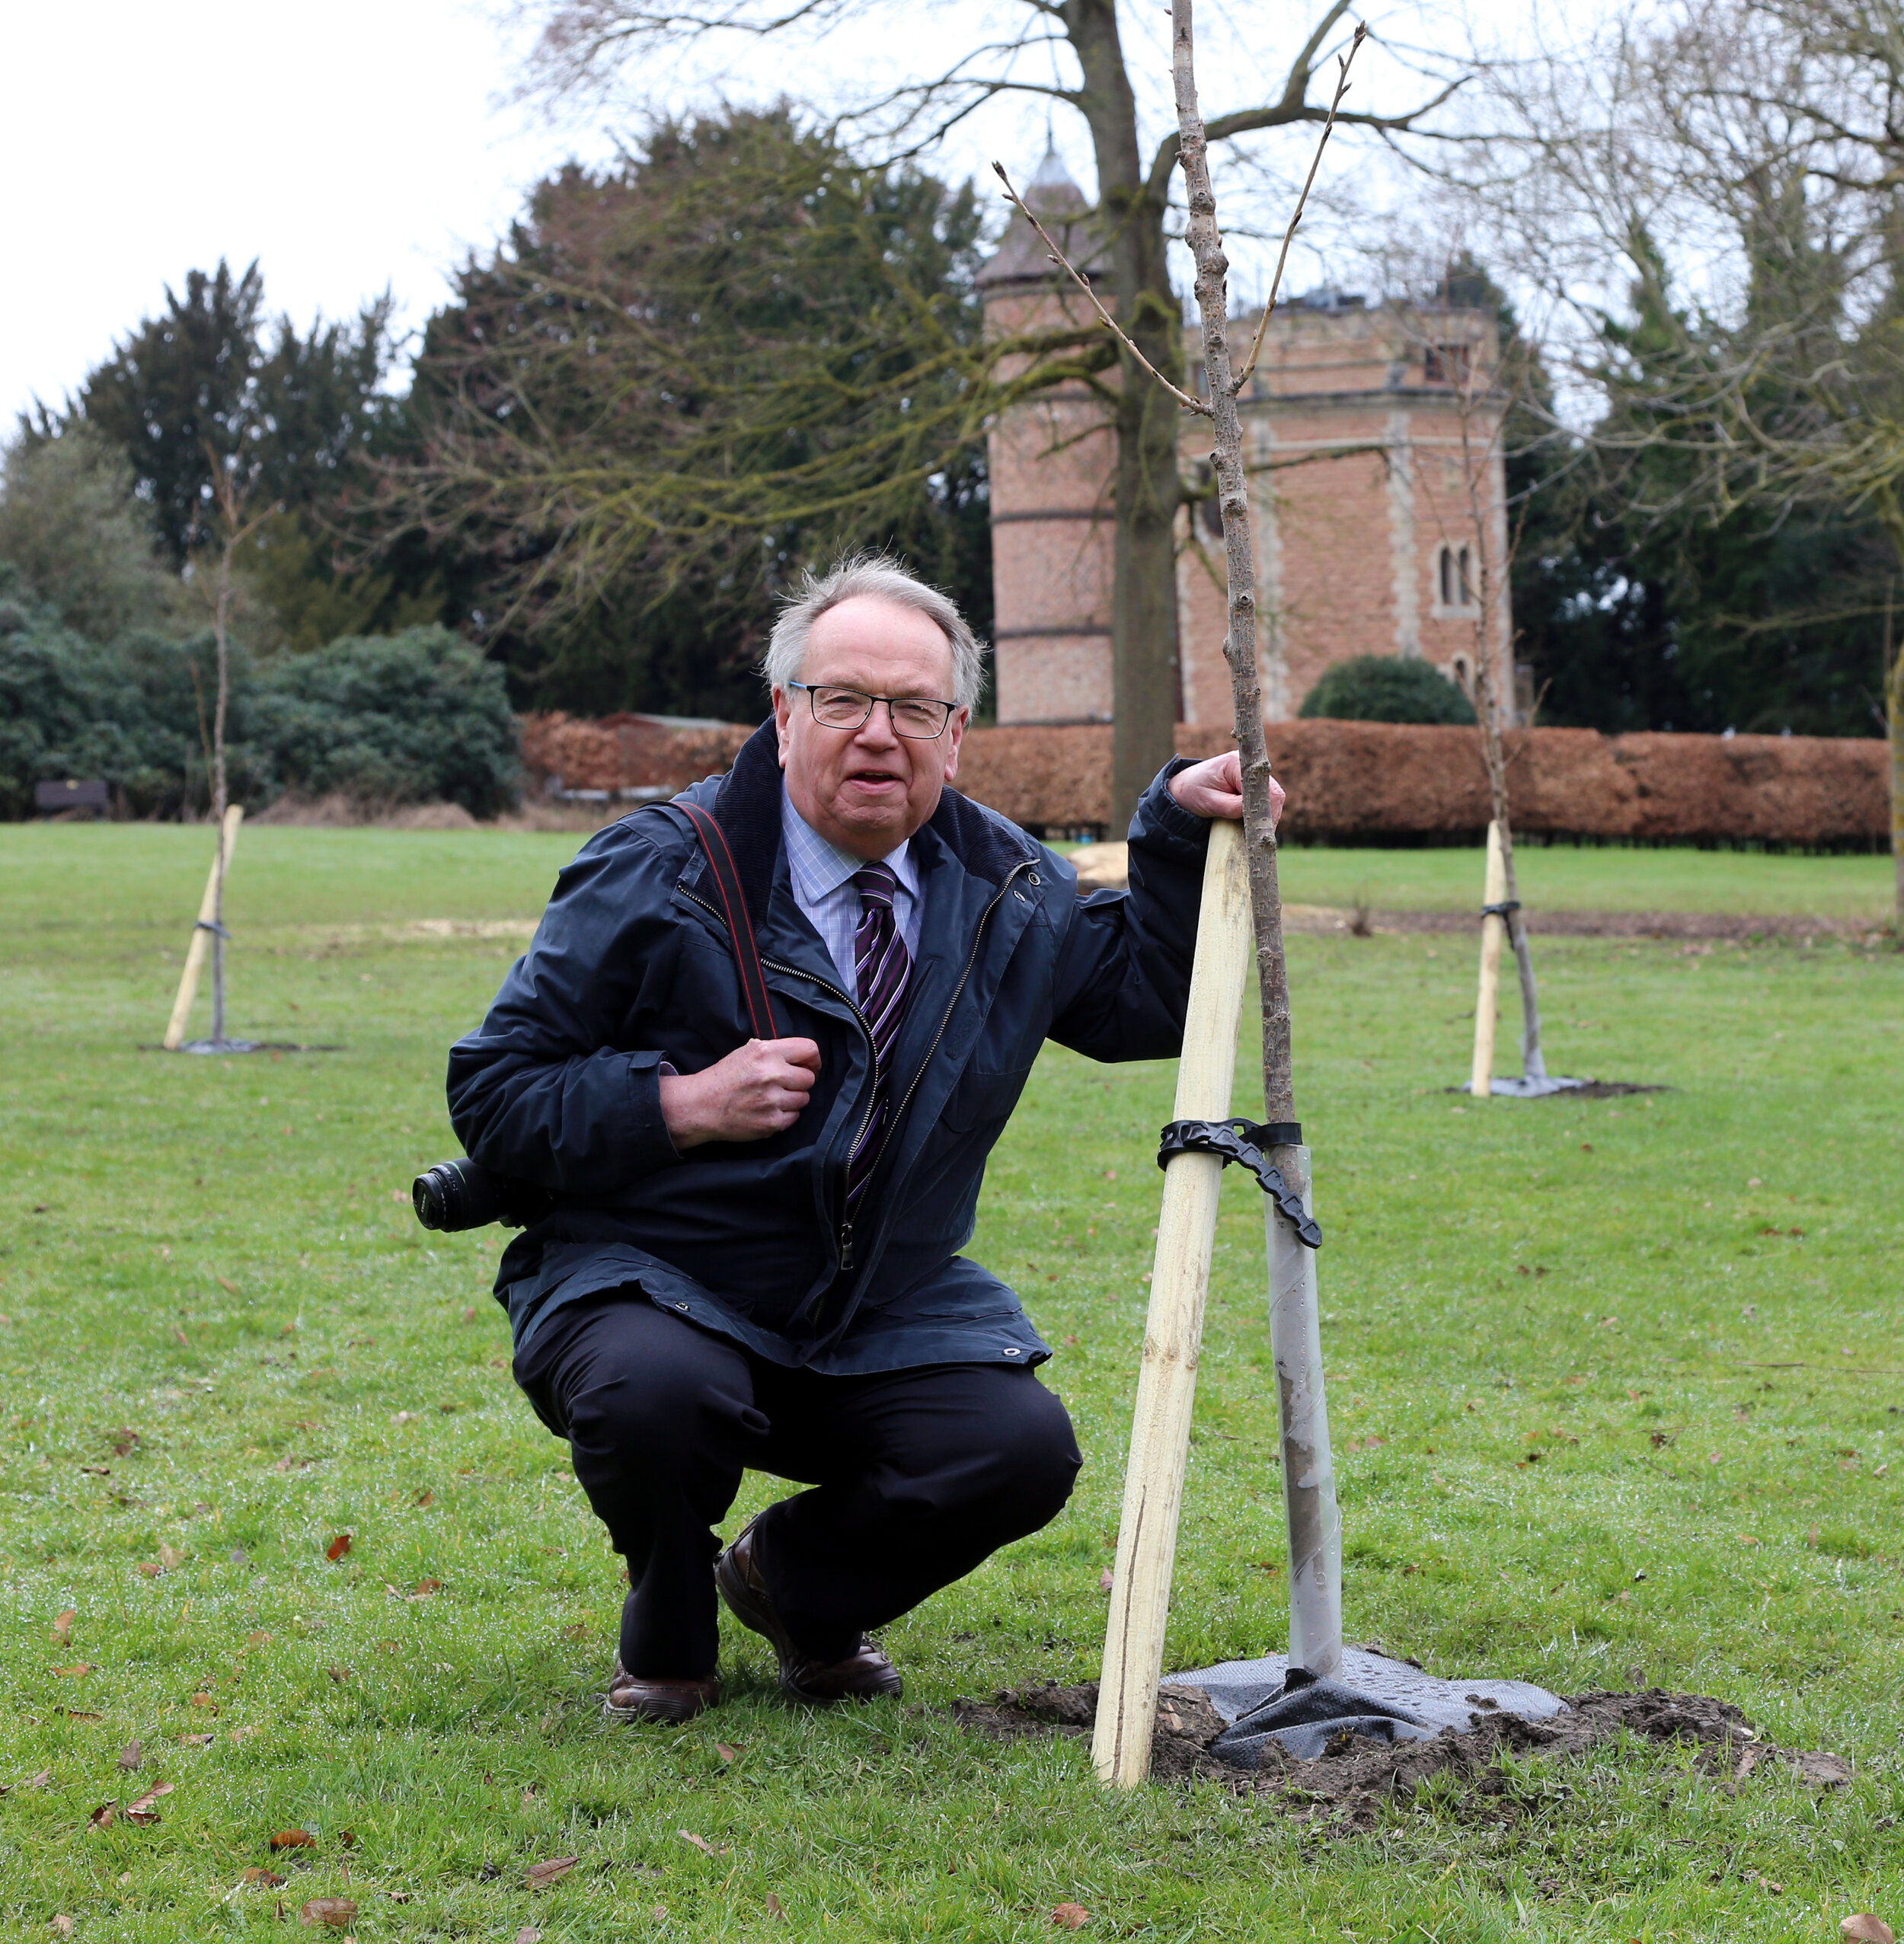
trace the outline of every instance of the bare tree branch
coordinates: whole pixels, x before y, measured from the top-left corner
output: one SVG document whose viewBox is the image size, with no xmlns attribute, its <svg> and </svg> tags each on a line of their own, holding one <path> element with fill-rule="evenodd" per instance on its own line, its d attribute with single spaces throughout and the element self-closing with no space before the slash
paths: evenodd
<svg viewBox="0 0 1904 1944">
<path fill-rule="evenodd" d="M 1348 90 L 1350 68 L 1367 34 L 1366 24 L 1358 22 L 1347 53 L 1338 58 L 1339 72 L 1337 86 L 1301 192 L 1279 250 L 1271 284 L 1254 340 L 1241 369 L 1232 382 L 1238 395 L 1255 369 L 1271 316 L 1274 311 L 1289 253 L 1306 206 L 1342 100 Z"/>
<path fill-rule="evenodd" d="M 1186 409 L 1209 417 L 1212 407 L 1187 393 L 1157 370 L 1099 299 L 1090 280 L 1077 270 L 1014 188 L 1003 164 L 995 161 L 993 168 L 1005 186 L 1006 200 L 1024 215 L 1046 244 L 1052 262 L 1061 267 L 1085 293 L 1103 324 L 1112 332 L 1130 356 Z"/>
</svg>

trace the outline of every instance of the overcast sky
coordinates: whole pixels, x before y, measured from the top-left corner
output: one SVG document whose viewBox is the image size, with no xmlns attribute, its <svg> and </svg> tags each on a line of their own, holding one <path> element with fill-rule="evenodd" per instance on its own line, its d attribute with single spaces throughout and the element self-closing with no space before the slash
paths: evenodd
<svg viewBox="0 0 1904 1944">
<path fill-rule="evenodd" d="M 0 72 L 8 84 L 0 150 L 7 194 L 9 287 L 0 318 L 0 432 L 35 395 L 56 404 L 191 269 L 261 261 L 268 305 L 306 324 L 315 311 L 338 317 L 389 286 L 406 324 L 417 325 L 445 295 L 446 273 L 471 249 L 493 243 L 539 174 L 572 153 L 599 158 L 627 116 L 592 107 L 557 121 L 509 104 L 525 42 L 480 0 L 334 0 L 317 11 L 266 0 L 185 0 L 170 6 L 99 0 L 85 11 L 18 4 L 0 9 Z M 820 94 L 849 71 L 861 81 L 892 78 L 941 49 L 970 45 L 976 26 L 1025 18 L 1015 0 L 916 0 L 889 12 L 877 65 L 829 46 L 749 54 L 730 47 L 670 69 L 675 106 L 724 91 L 742 99 Z M 1212 112 L 1279 77 L 1298 37 L 1295 21 L 1263 40 L 1257 11 L 1210 0 L 1205 93 Z M 1044 143 L 1043 109 L 1014 96 L 973 120 L 940 164 L 963 174 L 999 155 L 1028 174 Z M 1144 104 L 1151 123 L 1168 112 L 1168 13 L 1160 3 L 1125 8 L 1131 62 L 1156 69 Z M 1453 39 L 1414 8 L 1388 8 L 1373 15 L 1396 40 Z M 1406 84 L 1376 56 L 1356 93 L 1365 106 L 1400 101 Z M 1059 113 L 1060 148 L 1088 187 L 1088 152 L 1080 129 Z M 1312 281 L 1329 266 L 1312 255 L 1295 279 Z M 1040 54 L 1026 72 L 1050 78 L 1050 57 Z"/>
</svg>

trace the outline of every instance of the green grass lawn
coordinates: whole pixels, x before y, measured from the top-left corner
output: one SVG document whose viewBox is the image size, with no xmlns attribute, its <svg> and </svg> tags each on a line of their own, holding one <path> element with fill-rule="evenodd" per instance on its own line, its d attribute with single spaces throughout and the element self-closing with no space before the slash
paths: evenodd
<svg viewBox="0 0 1904 1944">
<path fill-rule="evenodd" d="M 1014 1282 L 1059 1354 L 1046 1374 L 1075 1413 L 1088 1464 L 1067 1513 L 887 1632 L 908 1699 L 829 1715 L 783 1706 L 762 1642 L 730 1633 L 727 1706 L 682 1729 L 610 1729 L 596 1712 L 620 1604 L 616 1567 L 551 1440 L 514 1391 L 489 1282 L 498 1234 L 428 1237 L 407 1208 L 416 1165 L 454 1151 L 441 1105 L 443 1049 L 482 1010 L 572 837 L 248 830 L 232 883 L 233 1031 L 342 1050 L 222 1061 L 149 1052 L 162 1028 L 209 851 L 203 830 L 0 828 L 0 1935 L 158 1943 L 270 1933 L 312 1897 L 353 1898 L 359 1939 L 1045 1939 L 1060 1901 L 1091 1910 L 1089 1935 L 1163 1939 L 1830 1939 L 1846 1910 L 1902 1911 L 1904 1344 L 1899 1342 L 1904 961 L 1836 943 L 1733 949 L 1559 939 L 1540 955 L 1551 1065 L 1671 1089 L 1608 1102 L 1462 1103 L 1474 968 L 1466 945 L 1434 937 L 1292 940 L 1299 1105 L 1317 1158 L 1324 1327 L 1347 1536 L 1349 1628 L 1451 1674 L 1518 1674 L 1562 1690 L 1654 1681 L 1733 1699 L 1779 1742 L 1844 1754 L 1858 1779 L 1823 1797 L 1778 1774 L 1730 1789 L 1653 1749 L 1614 1747 L 1574 1766 L 1524 1761 L 1503 1821 L 1431 1789 L 1363 1838 L 1312 1831 L 1210 1785 L 1105 1796 L 1080 1744 L 971 1742 L 942 1710 L 1009 1682 L 1095 1675 L 1160 1178 L 1152 1160 L 1173 1071 L 1048 1055 L 995 1161 L 974 1253 Z M 1285 1625 L 1259 1195 L 1234 1176 L 1226 1188 L 1171 1629 L 1173 1665 L 1279 1646 Z M 1881 911 L 1890 860 L 1554 850 L 1527 854 L 1528 894 L 1593 908 Z M 1291 897 L 1468 904 L 1479 860 L 1458 854 L 1290 852 Z M 155 1824 L 88 1820 L 166 1783 Z M 530 1864 L 575 1856 L 551 1888 L 525 1887 Z M 752 1480 L 733 1523 L 780 1489 Z"/>
</svg>

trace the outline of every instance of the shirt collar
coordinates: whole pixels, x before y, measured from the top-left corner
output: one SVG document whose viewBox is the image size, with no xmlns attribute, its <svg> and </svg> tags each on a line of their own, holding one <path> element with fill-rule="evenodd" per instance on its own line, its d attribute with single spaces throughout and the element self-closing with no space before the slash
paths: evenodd
<svg viewBox="0 0 1904 1944">
<path fill-rule="evenodd" d="M 848 883 L 867 861 L 838 847 L 814 830 L 794 806 L 783 779 L 781 802 L 783 835 L 791 874 L 798 892 L 808 903 L 818 903 Z M 911 857 L 909 838 L 881 860 L 893 872 L 902 891 L 915 899 L 918 895 L 917 870 Z"/>
</svg>

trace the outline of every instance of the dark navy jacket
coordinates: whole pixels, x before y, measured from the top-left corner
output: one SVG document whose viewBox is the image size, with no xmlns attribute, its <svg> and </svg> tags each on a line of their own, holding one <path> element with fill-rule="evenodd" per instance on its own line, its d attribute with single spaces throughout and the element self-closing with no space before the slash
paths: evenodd
<svg viewBox="0 0 1904 1944">
<path fill-rule="evenodd" d="M 1129 891 L 1078 896 L 1072 870 L 1006 819 L 949 790 L 911 844 L 924 895 L 919 949 L 892 1065 L 895 1101 L 883 1153 L 850 1231 L 844 1221 L 847 1164 L 871 1086 L 871 1039 L 831 957 L 794 900 L 781 839 L 781 779 L 771 723 L 746 743 L 730 772 L 684 793 L 711 809 L 736 855 L 781 1035 L 816 1041 L 822 1065 L 808 1105 L 791 1129 L 762 1141 L 673 1148 L 660 1108 L 659 1068 L 699 1071 L 749 1037 L 746 1007 L 716 893 L 687 817 L 666 806 L 639 811 L 594 836 L 563 873 L 529 950 L 509 973 L 481 1027 L 452 1049 L 447 1084 L 452 1123 L 474 1160 L 559 1192 L 562 1202 L 506 1250 L 497 1282 L 519 1349 L 554 1306 L 624 1285 L 777 1363 L 847 1374 L 950 1361 L 1042 1361 L 1049 1355 L 1006 1285 L 957 1253 L 970 1237 L 986 1161 L 1047 1037 L 1100 1061 L 1174 1056 L 1180 1050 L 1208 828 L 1171 798 L 1159 775 L 1132 822 Z"/>
</svg>

